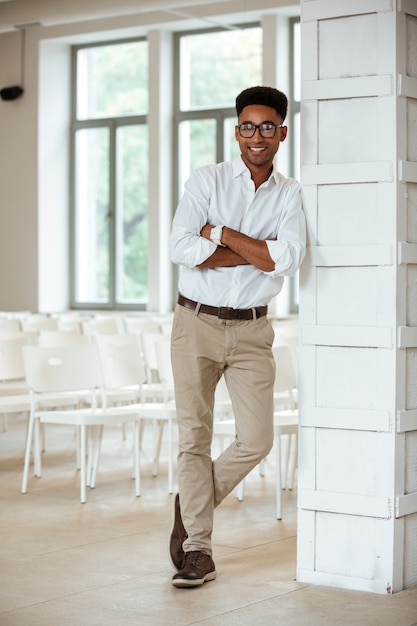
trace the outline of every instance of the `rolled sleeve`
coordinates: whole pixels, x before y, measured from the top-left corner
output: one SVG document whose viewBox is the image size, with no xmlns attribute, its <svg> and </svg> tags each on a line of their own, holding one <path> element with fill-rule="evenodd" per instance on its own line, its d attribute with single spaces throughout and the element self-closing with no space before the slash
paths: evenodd
<svg viewBox="0 0 417 626">
<path fill-rule="evenodd" d="M 306 221 L 303 206 L 303 200 L 301 187 L 298 183 L 290 187 L 286 203 L 286 208 L 278 225 L 277 230 L 277 236 L 276 240 L 270 240 L 266 241 L 269 253 L 275 264 L 274 271 L 267 273 L 272 276 L 292 276 L 296 274 L 304 258 L 306 251 Z"/>
<path fill-rule="evenodd" d="M 285 242 L 273 241 L 268 241 L 266 242 L 271 258 L 275 264 L 275 269 L 267 274 L 273 277 L 281 275 L 282 276 L 292 276 L 296 274 L 305 256 L 305 245 L 298 241 Z"/>
<path fill-rule="evenodd" d="M 210 194 L 204 179 L 199 170 L 195 170 L 186 183 L 184 193 L 177 208 L 173 223 L 170 240 L 170 254 L 172 262 L 191 268 L 198 266 L 213 254 L 218 246 L 200 235 L 201 230 L 207 222 L 210 199 Z"/>
<path fill-rule="evenodd" d="M 170 253 L 171 259 L 174 263 L 191 268 L 198 266 L 213 254 L 217 247 L 214 243 L 198 235 L 191 233 L 189 228 L 174 225 L 172 231 L 170 241 Z"/>
</svg>

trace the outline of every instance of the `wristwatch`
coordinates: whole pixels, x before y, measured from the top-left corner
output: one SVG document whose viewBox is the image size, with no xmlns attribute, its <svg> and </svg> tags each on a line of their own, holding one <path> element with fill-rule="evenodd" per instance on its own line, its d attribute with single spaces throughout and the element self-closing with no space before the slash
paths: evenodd
<svg viewBox="0 0 417 626">
<path fill-rule="evenodd" d="M 222 233 L 223 226 L 219 225 L 218 226 L 214 226 L 211 230 L 210 237 L 212 242 L 219 246 L 225 247 L 225 245 L 221 243 Z"/>
</svg>

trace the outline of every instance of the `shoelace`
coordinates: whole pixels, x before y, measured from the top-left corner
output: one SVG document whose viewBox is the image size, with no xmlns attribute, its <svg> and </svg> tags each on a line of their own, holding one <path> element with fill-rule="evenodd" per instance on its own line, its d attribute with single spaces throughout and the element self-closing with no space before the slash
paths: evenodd
<svg viewBox="0 0 417 626">
<path fill-rule="evenodd" d="M 184 563 L 183 564 L 183 568 L 190 566 L 198 566 L 199 562 L 200 562 L 202 557 L 206 555 L 200 551 L 190 551 L 185 553 Z"/>
</svg>

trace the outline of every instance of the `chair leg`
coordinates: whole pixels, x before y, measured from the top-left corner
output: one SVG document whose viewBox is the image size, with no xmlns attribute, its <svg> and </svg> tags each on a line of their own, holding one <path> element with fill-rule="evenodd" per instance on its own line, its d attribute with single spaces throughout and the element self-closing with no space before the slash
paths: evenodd
<svg viewBox="0 0 417 626">
<path fill-rule="evenodd" d="M 159 429 L 157 438 L 154 430 L 154 436 L 156 440 L 154 449 L 153 470 L 153 477 L 157 476 L 159 471 L 159 464 L 160 454 L 162 443 L 163 432 L 165 423 L 162 419 L 158 425 Z M 157 427 L 154 425 L 154 429 Z"/>
<path fill-rule="evenodd" d="M 32 444 L 33 433 L 34 419 L 33 411 L 31 411 L 29 417 L 27 432 L 25 453 L 23 475 L 21 492 L 24 494 L 27 493 L 28 473 L 29 473 L 30 459 Z"/>
<path fill-rule="evenodd" d="M 91 437 L 91 462 L 89 460 L 89 465 L 91 464 L 91 468 L 89 468 L 89 472 L 91 471 L 91 475 L 89 474 L 89 480 L 87 484 L 92 488 L 94 488 L 96 484 L 96 480 L 101 450 L 101 446 L 104 427 L 103 425 L 96 426 L 98 427 L 93 427 L 93 431 Z"/>
<path fill-rule="evenodd" d="M 173 424 L 170 418 L 168 421 L 168 491 L 171 495 L 173 492 Z"/>
<path fill-rule="evenodd" d="M 141 425 L 141 421 L 136 421 L 134 424 L 134 431 L 133 435 L 134 441 L 133 440 L 134 450 L 134 467 L 135 489 L 135 493 L 138 498 L 140 495 L 140 441 Z"/>
<path fill-rule="evenodd" d="M 242 502 L 244 499 L 244 494 L 245 480 L 243 479 L 239 484 L 237 488 L 237 497 L 238 501 Z"/>
<path fill-rule="evenodd" d="M 289 435 L 285 435 L 285 441 L 283 445 L 285 453 L 283 456 L 283 461 L 284 473 L 282 477 L 281 486 L 284 489 L 286 489 L 287 485 L 288 469 L 290 457 L 291 434 L 287 434 Z"/>
<path fill-rule="evenodd" d="M 275 436 L 276 465 L 276 511 L 277 519 L 280 520 L 282 519 L 282 507 L 281 496 L 282 498 L 281 489 L 282 485 L 281 484 L 282 480 L 281 473 L 281 438 L 279 434 Z"/>
<path fill-rule="evenodd" d="M 81 424 L 80 429 L 80 465 L 80 495 L 81 503 L 86 503 L 86 426 Z"/>
<path fill-rule="evenodd" d="M 34 440 L 33 445 L 34 467 L 34 476 L 41 478 L 41 458 L 43 447 L 41 451 L 41 426 L 39 420 L 35 418 L 34 423 Z"/>
<path fill-rule="evenodd" d="M 80 435 L 79 428 L 75 427 L 76 450 L 76 466 L 77 470 L 79 470 L 81 466 L 80 455 Z"/>
<path fill-rule="evenodd" d="M 294 443 L 293 448 L 294 448 L 291 463 L 289 477 L 287 485 L 289 490 L 292 490 L 293 488 L 295 476 L 295 471 L 297 463 L 298 453 L 298 438 L 296 434 L 292 434 L 291 437 Z"/>
</svg>

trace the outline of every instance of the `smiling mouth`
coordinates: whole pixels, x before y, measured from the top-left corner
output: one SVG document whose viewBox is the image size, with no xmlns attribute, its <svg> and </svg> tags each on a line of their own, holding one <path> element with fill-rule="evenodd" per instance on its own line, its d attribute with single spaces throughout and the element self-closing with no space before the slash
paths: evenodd
<svg viewBox="0 0 417 626">
<path fill-rule="evenodd" d="M 249 149 L 254 152 L 256 153 L 260 153 L 266 149 L 265 147 L 257 147 L 259 148 L 254 147 L 250 147 Z"/>
</svg>

